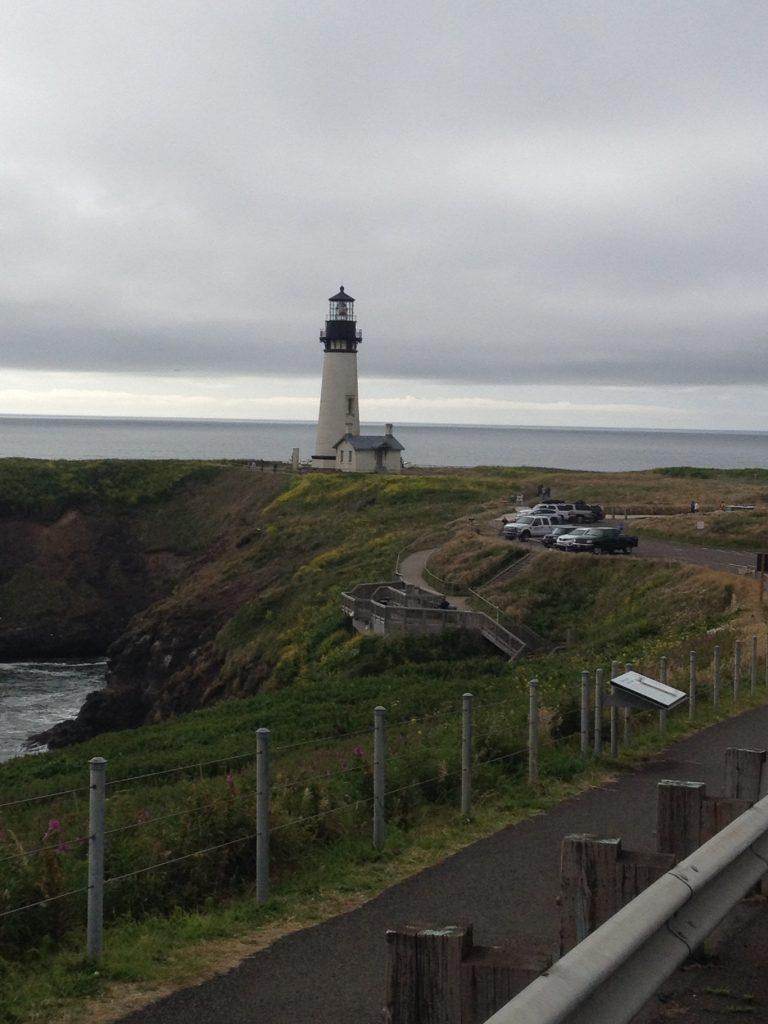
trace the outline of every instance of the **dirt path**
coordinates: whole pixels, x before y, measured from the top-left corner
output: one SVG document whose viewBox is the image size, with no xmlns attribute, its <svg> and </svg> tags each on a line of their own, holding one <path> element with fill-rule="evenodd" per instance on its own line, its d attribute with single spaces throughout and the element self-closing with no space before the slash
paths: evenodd
<svg viewBox="0 0 768 1024">
<path fill-rule="evenodd" d="M 614 782 L 569 799 L 545 813 L 502 830 L 392 888 L 360 908 L 284 938 L 252 956 L 230 972 L 198 986 L 181 991 L 123 1019 L 126 1024 L 184 1024 L 194 1020 L 212 1024 L 380 1024 L 386 964 L 385 929 L 401 923 L 416 921 L 446 924 L 468 920 L 474 923 L 476 941 L 483 944 L 513 942 L 553 948 L 556 941 L 559 844 L 564 835 L 580 831 L 622 837 L 629 848 L 648 849 L 655 845 L 656 784 L 665 777 L 705 782 L 712 793 L 720 793 L 724 752 L 727 746 L 764 747 L 768 726 L 768 707 L 762 707 L 721 723 L 675 745 L 641 769 L 623 774 Z"/>
</svg>

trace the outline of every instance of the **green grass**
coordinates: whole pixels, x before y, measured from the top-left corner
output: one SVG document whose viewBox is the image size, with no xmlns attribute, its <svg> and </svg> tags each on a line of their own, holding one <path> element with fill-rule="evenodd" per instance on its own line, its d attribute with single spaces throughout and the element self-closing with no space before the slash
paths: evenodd
<svg viewBox="0 0 768 1024">
<path fill-rule="evenodd" d="M 66 510 L 95 505 L 121 510 L 165 498 L 182 484 L 207 479 L 220 472 L 221 464 L 176 460 L 101 460 L 79 461 L 0 458 L 0 516 L 36 517 L 43 519 L 56 518 Z"/>
<path fill-rule="evenodd" d="M 210 706 L 131 731 L 102 735 L 81 745 L 0 765 L 0 800 L 84 786 L 89 756 L 105 756 L 111 780 L 221 759 L 218 765 L 134 781 L 110 790 L 108 827 L 127 827 L 109 842 L 106 870 L 112 876 L 253 832 L 255 729 L 272 728 L 275 749 L 273 819 L 276 826 L 307 817 L 315 820 L 277 832 L 273 843 L 275 898 L 267 909 L 254 907 L 252 896 L 254 853 L 253 840 L 118 883 L 108 891 L 109 957 L 98 977 L 82 964 L 83 900 L 69 900 L 7 919 L 0 938 L 0 995 L 5 994 L 3 1023 L 35 1020 L 35 1009 L 100 992 L 107 980 L 165 977 L 190 943 L 280 920 L 305 903 L 321 905 L 325 893 L 372 892 L 413 865 L 414 850 L 425 861 L 562 795 L 564 780 L 584 780 L 585 766 L 572 749 L 556 747 L 544 757 L 545 790 L 531 794 L 522 779 L 527 679 L 538 675 L 551 738 L 569 737 L 577 729 L 579 673 L 619 658 L 653 671 L 661 652 L 672 656 L 672 682 L 686 669 L 689 647 L 696 646 L 705 662 L 715 641 L 709 629 L 729 645 L 734 587 L 713 574 L 621 559 L 562 558 L 490 590 L 492 599 L 550 639 L 562 639 L 565 624 L 574 627 L 575 647 L 510 665 L 471 635 L 451 632 L 435 638 L 381 638 L 349 634 L 340 614 L 340 591 L 363 580 L 391 578 L 395 557 L 404 546 L 441 530 L 460 532 L 468 516 L 490 518 L 504 507 L 509 489 L 529 487 L 540 472 L 483 470 L 395 478 L 262 475 L 227 466 L 195 478 L 160 466 L 136 481 L 104 475 L 66 490 L 66 502 L 106 508 L 123 486 L 140 525 L 157 549 L 201 553 L 174 591 L 135 619 L 129 634 L 178 638 L 189 625 L 189 648 L 162 681 L 163 692 L 184 692 L 197 703 L 211 689 Z M 28 807 L 0 810 L 0 856 L 38 845 L 54 820 L 60 824 L 51 842 L 68 848 L 10 862 L 0 893 L 0 911 L 85 883 L 86 793 Z M 389 709 L 391 755 L 390 841 L 383 855 L 370 850 L 368 806 L 371 793 L 371 715 L 376 703 Z M 463 824 L 456 814 L 460 699 L 468 687 L 477 696 L 476 760 L 504 759 L 477 771 L 477 821 Z M 638 474 L 637 491 L 646 502 L 665 500 L 665 477 Z M 483 579 L 506 557 L 510 547 L 483 539 Z M 56 504 L 30 483 L 25 497 L 30 513 L 44 518 Z M 585 496 L 585 475 L 557 473 L 563 495 Z M 660 744 L 649 722 L 637 746 Z M 185 809 L 190 813 L 147 825 L 138 823 Z"/>
</svg>

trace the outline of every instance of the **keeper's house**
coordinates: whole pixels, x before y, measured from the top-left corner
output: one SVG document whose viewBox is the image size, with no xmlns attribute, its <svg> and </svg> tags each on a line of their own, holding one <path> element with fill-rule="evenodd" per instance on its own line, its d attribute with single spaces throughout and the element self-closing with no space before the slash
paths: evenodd
<svg viewBox="0 0 768 1024">
<path fill-rule="evenodd" d="M 400 473 L 402 469 L 401 453 L 405 447 L 394 437 L 392 424 L 385 424 L 385 435 L 362 435 L 348 433 L 334 445 L 336 452 L 336 468 L 341 471 L 359 473 L 379 472 Z"/>
</svg>

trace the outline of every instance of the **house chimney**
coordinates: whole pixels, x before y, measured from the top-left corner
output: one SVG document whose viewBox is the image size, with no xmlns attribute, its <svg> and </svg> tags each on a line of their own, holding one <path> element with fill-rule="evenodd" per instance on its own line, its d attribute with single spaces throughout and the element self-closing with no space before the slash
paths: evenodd
<svg viewBox="0 0 768 1024">
<path fill-rule="evenodd" d="M 389 423 L 385 424 L 385 435 L 388 436 L 392 436 L 393 432 L 393 424 Z"/>
</svg>

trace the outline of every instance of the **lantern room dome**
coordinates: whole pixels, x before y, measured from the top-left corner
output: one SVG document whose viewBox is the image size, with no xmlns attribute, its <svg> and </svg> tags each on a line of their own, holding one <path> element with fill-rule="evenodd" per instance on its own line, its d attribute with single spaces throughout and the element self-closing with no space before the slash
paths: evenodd
<svg viewBox="0 0 768 1024">
<path fill-rule="evenodd" d="M 354 298 L 345 292 L 344 285 L 340 286 L 340 291 L 329 299 L 330 302 L 355 302 Z"/>
</svg>

